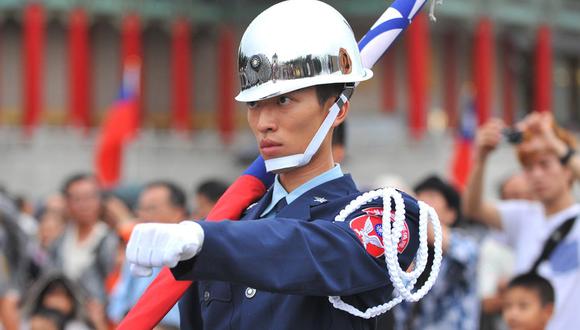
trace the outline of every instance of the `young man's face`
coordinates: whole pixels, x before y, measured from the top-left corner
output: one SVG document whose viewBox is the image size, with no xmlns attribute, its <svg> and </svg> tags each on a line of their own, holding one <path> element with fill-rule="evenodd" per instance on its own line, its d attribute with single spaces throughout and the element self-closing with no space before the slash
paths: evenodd
<svg viewBox="0 0 580 330">
<path fill-rule="evenodd" d="M 545 306 L 543 305 L 537 292 L 531 289 L 522 287 L 513 287 L 506 292 L 503 310 L 503 316 L 510 330 L 543 330 L 547 324 L 552 315 L 553 305 L 551 304 Z"/>
<path fill-rule="evenodd" d="M 97 222 L 100 216 L 101 200 L 100 189 L 95 179 L 88 178 L 79 180 L 71 184 L 67 189 L 66 202 L 68 213 L 72 220 L 79 224 L 89 224 Z"/>
<path fill-rule="evenodd" d="M 569 191 L 570 187 L 571 173 L 568 169 L 561 164 L 557 156 L 550 152 L 543 152 L 535 155 L 528 160 L 524 166 L 524 170 L 534 196 L 542 202 L 550 202 Z"/>
<path fill-rule="evenodd" d="M 319 103 L 315 87 L 310 87 L 268 99 L 255 102 L 247 102 L 248 108 L 247 116 L 249 124 L 257 140 L 260 152 L 265 160 L 291 155 L 303 153 L 324 119 L 328 113 L 328 109 L 324 109 Z"/>
</svg>

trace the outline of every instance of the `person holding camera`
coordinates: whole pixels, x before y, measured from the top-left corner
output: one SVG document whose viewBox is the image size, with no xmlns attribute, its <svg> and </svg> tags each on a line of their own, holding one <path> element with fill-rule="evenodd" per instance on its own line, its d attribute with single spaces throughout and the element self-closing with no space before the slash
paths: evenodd
<svg viewBox="0 0 580 330">
<path fill-rule="evenodd" d="M 519 200 L 511 200 L 494 203 L 484 201 L 482 191 L 485 169 L 490 155 L 504 138 L 505 126 L 499 119 L 491 119 L 479 129 L 476 136 L 476 149 L 473 169 L 464 196 L 464 210 L 466 216 L 503 231 L 515 254 L 515 274 L 536 273 L 550 280 L 555 288 L 556 294 L 556 303 L 555 314 L 547 329 L 568 329 L 580 323 L 580 313 L 576 313 L 576 307 L 580 301 L 580 225 L 576 224 L 580 213 L 580 204 L 574 201 L 572 190 L 574 181 L 580 178 L 580 159 L 575 150 L 576 142 L 572 134 L 556 125 L 550 113 L 532 113 L 515 126 L 521 138 L 509 140 L 515 143 L 516 154 L 537 201 Z"/>
</svg>

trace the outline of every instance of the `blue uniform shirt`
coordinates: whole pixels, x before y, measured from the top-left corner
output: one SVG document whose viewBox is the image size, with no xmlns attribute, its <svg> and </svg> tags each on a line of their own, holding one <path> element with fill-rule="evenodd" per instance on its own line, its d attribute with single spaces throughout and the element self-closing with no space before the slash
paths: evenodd
<svg viewBox="0 0 580 330">
<path fill-rule="evenodd" d="M 343 175 L 340 165 L 336 164 L 333 168 L 321 174 L 298 187 L 290 193 L 288 193 L 279 181 L 279 176 L 276 175 L 272 190 L 272 196 L 271 201 L 260 216 L 261 219 L 274 217 L 274 212 L 271 212 L 275 206 L 282 198 L 286 198 L 286 203 L 289 204 L 306 192 L 326 182 L 342 177 Z M 324 198 L 320 197 L 319 201 L 324 203 Z"/>
<path fill-rule="evenodd" d="M 172 271 L 176 279 L 198 280 L 179 301 L 181 329 L 376 329 L 376 320 L 359 318 L 333 307 L 328 300 L 328 296 L 341 296 L 344 301 L 362 310 L 390 301 L 393 288 L 389 279 L 381 248 L 376 242 L 366 240 L 369 236 L 382 234 L 380 217 L 375 216 L 383 206 L 380 199 L 366 205 L 342 222 L 335 222 L 334 218 L 348 203 L 360 195 L 350 176 L 345 175 L 310 188 L 279 211 L 274 218 L 260 219 L 261 215 L 272 202 L 273 190 L 269 189 L 256 205 L 248 209 L 240 221 L 200 222 L 205 234 L 203 247 L 196 257 L 179 263 Z M 399 262 L 405 269 L 413 261 L 418 245 L 418 204 L 412 197 L 403 193 L 406 209 L 407 236 L 400 244 Z"/>
</svg>

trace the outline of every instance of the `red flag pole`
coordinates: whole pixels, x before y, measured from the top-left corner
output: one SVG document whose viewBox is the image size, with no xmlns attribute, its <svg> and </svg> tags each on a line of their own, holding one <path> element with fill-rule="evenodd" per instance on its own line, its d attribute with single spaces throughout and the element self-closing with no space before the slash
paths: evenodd
<svg viewBox="0 0 580 330">
<path fill-rule="evenodd" d="M 552 61 L 551 38 L 551 31 L 549 26 L 545 25 L 541 25 L 538 30 L 537 35 L 537 39 L 535 59 L 535 73 L 534 108 L 538 111 L 551 111 L 552 107 Z"/>
<path fill-rule="evenodd" d="M 475 104 L 478 120 L 478 124 L 480 125 L 487 121 L 491 113 L 492 91 L 492 87 L 494 64 L 493 27 L 490 18 L 482 18 L 479 22 L 476 31 L 474 53 L 474 67 L 475 99 Z"/>
<path fill-rule="evenodd" d="M 510 39 L 506 38 L 502 43 L 503 61 L 503 66 L 502 73 L 503 77 L 502 81 L 503 99 L 503 118 L 505 123 L 509 125 L 513 125 L 515 118 L 515 100 L 514 85 L 515 83 L 514 79 L 513 56 L 513 45 Z"/>
<path fill-rule="evenodd" d="M 218 95 L 218 111 L 217 116 L 219 129 L 222 140 L 226 145 L 232 142 L 235 125 L 235 102 L 234 97 L 235 81 L 234 83 L 235 63 L 234 34 L 230 26 L 222 26 L 220 30 L 218 50 L 218 74 L 219 78 Z"/>
<path fill-rule="evenodd" d="M 427 98 L 427 88 L 429 72 L 429 56 L 428 52 L 429 48 L 429 36 L 427 16 L 423 13 L 417 15 L 408 29 L 407 45 L 408 57 L 407 61 L 409 89 L 408 93 L 409 99 L 409 123 L 411 136 L 415 139 L 420 139 L 424 134 L 426 126 Z"/>
<path fill-rule="evenodd" d="M 82 8 L 77 8 L 72 11 L 70 15 L 69 40 L 69 54 L 70 64 L 69 79 L 70 101 L 68 122 L 75 126 L 84 128 L 86 133 L 91 122 L 90 107 L 90 90 L 89 49 L 88 28 L 86 12 Z"/>
<path fill-rule="evenodd" d="M 39 120 L 42 104 L 42 74 L 44 42 L 44 14 L 43 7 L 38 3 L 31 3 L 26 6 L 24 10 L 24 89 L 23 93 L 24 99 L 24 110 L 23 125 L 27 136 L 31 135 Z"/>
<path fill-rule="evenodd" d="M 443 76 L 444 82 L 443 89 L 444 87 L 444 105 L 448 120 L 448 127 L 454 129 L 458 127 L 458 97 L 457 74 L 457 35 L 453 32 L 448 32 L 444 38 L 444 67 L 445 72 Z"/>
<path fill-rule="evenodd" d="M 178 131 L 189 131 L 191 128 L 191 117 L 190 113 L 192 101 L 191 100 L 191 88 L 192 84 L 191 73 L 191 32 L 189 23 L 184 19 L 179 19 L 173 24 L 172 47 L 172 82 L 173 86 L 172 123 L 172 127 Z"/>
</svg>

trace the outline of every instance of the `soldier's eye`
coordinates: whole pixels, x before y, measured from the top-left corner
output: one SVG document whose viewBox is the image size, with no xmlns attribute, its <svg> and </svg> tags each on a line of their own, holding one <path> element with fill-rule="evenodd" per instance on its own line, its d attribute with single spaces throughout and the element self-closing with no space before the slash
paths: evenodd
<svg viewBox="0 0 580 330">
<path fill-rule="evenodd" d="M 280 96 L 278 100 L 278 103 L 281 105 L 286 105 L 290 103 L 291 99 L 289 97 L 285 96 Z"/>
<path fill-rule="evenodd" d="M 253 101 L 251 102 L 246 102 L 246 104 L 249 109 L 253 109 L 257 107 L 258 103 L 258 102 Z"/>
</svg>

